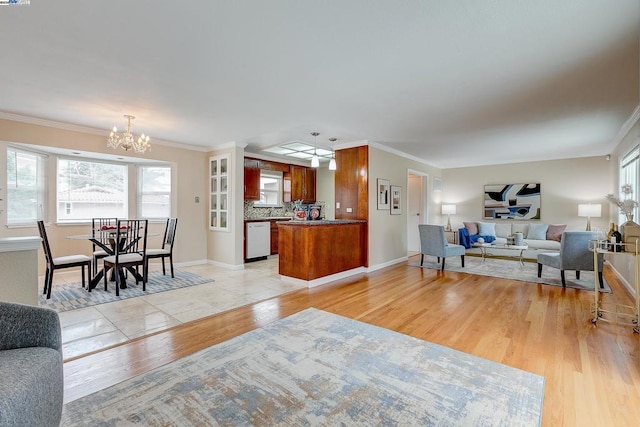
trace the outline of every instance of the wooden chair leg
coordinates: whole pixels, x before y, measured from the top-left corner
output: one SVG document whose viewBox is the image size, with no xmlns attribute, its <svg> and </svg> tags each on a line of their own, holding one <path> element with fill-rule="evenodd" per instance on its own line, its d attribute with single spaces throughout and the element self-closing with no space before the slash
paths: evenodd
<svg viewBox="0 0 640 427">
<path fill-rule="evenodd" d="M 47 265 L 45 273 L 44 284 L 43 294 L 44 296 L 47 292 L 49 284 L 49 268 Z"/>
<path fill-rule="evenodd" d="M 161 256 L 162 266 L 163 275 L 166 275 L 165 264 L 165 259 L 166 258 L 162 257 Z"/>
<path fill-rule="evenodd" d="M 172 255 L 169 256 L 169 257 L 171 273 L 171 277 L 174 278 L 174 269 Z"/>
<path fill-rule="evenodd" d="M 580 280 L 580 271 L 578 270 L 576 270 L 576 279 L 579 280 Z"/>
<path fill-rule="evenodd" d="M 463 268 L 465 267 L 464 260 L 465 259 L 464 255 L 461 255 L 461 263 Z"/>
<path fill-rule="evenodd" d="M 82 288 L 85 288 L 85 265 L 81 266 L 81 270 L 82 284 Z"/>
<path fill-rule="evenodd" d="M 540 278 L 541 278 L 542 270 L 542 264 L 540 263 L 538 263 L 538 272 L 537 277 Z"/>
<path fill-rule="evenodd" d="M 108 267 L 105 263 L 103 268 L 104 272 L 104 290 L 107 291 L 108 289 L 108 280 L 107 278 L 110 267 Z"/>
<path fill-rule="evenodd" d="M 421 254 L 421 259 L 420 266 L 423 266 L 424 256 L 424 254 Z"/>
<path fill-rule="evenodd" d="M 442 258 L 442 262 L 441 271 L 443 271 L 445 267 L 445 259 L 447 258 L 443 257 Z"/>
<path fill-rule="evenodd" d="M 566 287 L 565 274 L 564 270 L 561 270 L 561 278 L 562 286 L 565 287 Z"/>
</svg>

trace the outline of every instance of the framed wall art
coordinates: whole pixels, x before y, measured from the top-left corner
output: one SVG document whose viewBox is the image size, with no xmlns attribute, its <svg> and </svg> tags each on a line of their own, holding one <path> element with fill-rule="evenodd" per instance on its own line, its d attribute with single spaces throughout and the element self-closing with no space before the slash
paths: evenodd
<svg viewBox="0 0 640 427">
<path fill-rule="evenodd" d="M 389 203 L 390 193 L 390 181 L 386 179 L 377 178 L 377 210 L 388 210 L 390 205 Z"/>
<path fill-rule="evenodd" d="M 402 188 L 399 186 L 393 186 L 393 184 L 390 188 L 391 198 L 391 207 L 390 214 L 394 215 L 398 215 L 402 214 Z"/>
<path fill-rule="evenodd" d="M 493 184 L 484 186 L 483 218 L 486 219 L 532 220 L 531 219 L 541 219 L 541 188 L 540 183 L 533 183 L 529 184 Z"/>
</svg>

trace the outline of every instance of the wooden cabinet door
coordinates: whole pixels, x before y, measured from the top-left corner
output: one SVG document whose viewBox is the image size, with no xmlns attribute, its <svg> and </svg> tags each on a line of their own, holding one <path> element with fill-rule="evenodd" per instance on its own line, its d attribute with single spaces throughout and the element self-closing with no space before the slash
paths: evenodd
<svg viewBox="0 0 640 427">
<path fill-rule="evenodd" d="M 260 200 L 260 174 L 259 161 L 251 159 L 245 159 L 244 166 L 244 200 Z"/>
<path fill-rule="evenodd" d="M 271 224 L 271 249 L 270 251 L 271 255 L 278 254 L 278 225 L 274 222 L 276 221 L 272 221 Z"/>
<path fill-rule="evenodd" d="M 316 201 L 316 170 L 312 168 L 308 168 L 291 164 L 291 200 L 302 200 L 306 203 L 312 203 Z"/>
<path fill-rule="evenodd" d="M 305 202 L 310 203 L 315 203 L 316 199 L 316 168 L 306 168 L 305 178 L 304 185 L 304 192 L 305 196 L 304 198 Z"/>
</svg>

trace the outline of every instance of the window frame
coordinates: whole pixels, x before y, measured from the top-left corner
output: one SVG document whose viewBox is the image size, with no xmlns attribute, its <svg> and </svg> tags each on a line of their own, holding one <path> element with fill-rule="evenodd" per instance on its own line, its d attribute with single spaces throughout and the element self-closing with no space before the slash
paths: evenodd
<svg viewBox="0 0 640 427">
<path fill-rule="evenodd" d="M 5 176 L 6 180 L 6 221 L 7 227 L 13 227 L 34 226 L 38 220 L 48 221 L 48 194 L 47 179 L 48 167 L 47 165 L 49 157 L 46 153 L 25 149 L 9 145 L 6 148 L 6 162 L 5 164 L 6 172 Z M 9 178 L 8 164 L 10 152 L 14 152 L 16 157 L 16 163 L 18 154 L 29 156 L 33 156 L 36 162 L 36 184 L 34 188 L 37 194 L 36 201 L 37 205 L 36 210 L 36 217 L 34 218 L 11 220 L 10 218 L 11 192 L 12 188 L 10 187 Z M 17 164 L 16 167 L 16 190 L 18 186 L 17 179 Z"/>
<path fill-rule="evenodd" d="M 148 219 L 152 221 L 156 220 L 165 219 L 172 216 L 173 196 L 173 169 L 171 165 L 165 164 L 137 164 L 136 167 L 137 171 L 136 178 L 137 183 L 136 206 L 138 217 L 144 219 Z M 145 168 L 163 168 L 169 170 L 169 191 L 153 191 L 143 192 L 143 186 L 144 183 L 142 177 Z M 168 213 L 165 215 L 155 217 L 143 215 L 142 202 L 144 195 L 168 195 Z"/>
<path fill-rule="evenodd" d="M 633 191 L 632 196 L 633 200 L 638 200 L 638 196 L 640 193 L 640 145 L 636 145 L 624 155 L 620 157 L 618 171 L 619 175 L 618 180 L 619 184 L 617 193 L 619 200 L 624 200 L 627 196 L 622 191 L 622 187 L 627 184 L 631 185 Z M 627 217 L 618 210 L 618 223 L 624 223 Z M 639 207 L 635 206 L 633 213 L 635 219 L 639 218 Z"/>
<path fill-rule="evenodd" d="M 58 155 L 56 161 L 55 173 L 53 177 L 55 184 L 55 215 L 57 224 L 65 225 L 89 223 L 93 217 L 84 218 L 64 219 L 59 218 L 59 207 L 60 201 L 58 198 L 60 186 L 58 181 L 59 175 L 60 161 L 67 161 L 106 164 L 124 168 L 123 199 L 123 205 L 122 214 L 118 215 L 107 215 L 122 218 L 127 218 L 130 216 L 129 211 L 129 183 L 130 179 L 129 172 L 129 163 L 116 162 L 112 161 L 89 157 L 73 157 Z M 103 214 L 95 214 L 95 217 L 106 216 Z M 71 202 L 72 206 L 73 211 L 73 202 Z"/>
<path fill-rule="evenodd" d="M 267 208 L 274 207 L 283 207 L 283 196 L 284 176 L 282 172 L 277 171 L 265 170 L 260 170 L 260 178 L 259 191 L 261 195 L 261 199 L 254 202 L 254 207 L 263 207 Z M 262 179 L 263 177 L 272 179 L 276 179 L 278 182 L 278 190 L 268 190 L 263 188 L 262 183 Z M 276 194 L 276 204 L 261 203 L 263 193 Z"/>
</svg>

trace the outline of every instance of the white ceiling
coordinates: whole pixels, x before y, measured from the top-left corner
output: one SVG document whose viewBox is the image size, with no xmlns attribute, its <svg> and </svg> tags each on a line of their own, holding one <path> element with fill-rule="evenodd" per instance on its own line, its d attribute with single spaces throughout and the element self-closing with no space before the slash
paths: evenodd
<svg viewBox="0 0 640 427">
<path fill-rule="evenodd" d="M 639 103 L 640 2 L 636 0 L 596 1 L 574 0 L 479 0 L 453 1 L 308 0 L 74 1 L 31 0 L 31 6 L 0 6 L 0 108 L 3 112 L 104 129 L 124 126 L 123 114 L 135 114 L 134 133 L 148 132 L 152 138 L 209 147 L 232 142 L 248 144 L 248 152 L 294 140 L 313 142 L 310 132 L 319 131 L 318 143 L 328 147 L 330 137 L 338 138 L 337 144 L 364 140 L 386 145 L 443 168 L 608 154 L 614 148 L 616 136 Z"/>
</svg>

